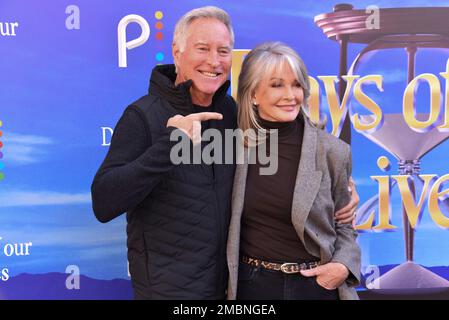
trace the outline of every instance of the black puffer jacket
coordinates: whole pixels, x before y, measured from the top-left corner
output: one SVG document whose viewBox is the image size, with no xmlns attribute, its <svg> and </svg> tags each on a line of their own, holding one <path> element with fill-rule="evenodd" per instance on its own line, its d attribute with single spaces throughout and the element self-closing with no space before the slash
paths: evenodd
<svg viewBox="0 0 449 320">
<path fill-rule="evenodd" d="M 167 119 L 177 114 L 185 115 L 195 112 L 189 93 L 191 80 L 174 87 L 175 74 L 173 65 L 157 66 L 152 72 L 149 94 L 136 101 L 127 108 L 115 128 L 108 154 L 95 177 L 92 186 L 93 209 L 98 220 L 107 222 L 127 211 L 128 256 L 129 266 L 136 299 L 224 299 L 227 282 L 226 242 L 230 213 L 230 202 L 235 165 L 229 164 L 189 164 L 173 165 L 170 159 L 170 148 L 177 143 L 169 141 L 169 135 L 175 128 L 166 128 Z M 218 90 L 213 99 L 213 111 L 223 113 L 223 120 L 217 121 L 212 120 L 204 124 L 222 131 L 236 128 L 236 106 L 234 100 L 226 94 L 229 81 Z"/>
</svg>

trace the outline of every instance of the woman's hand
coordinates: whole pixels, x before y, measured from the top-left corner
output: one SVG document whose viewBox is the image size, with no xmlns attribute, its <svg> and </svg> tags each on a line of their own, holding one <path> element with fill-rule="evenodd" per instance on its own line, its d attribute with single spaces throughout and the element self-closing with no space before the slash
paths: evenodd
<svg viewBox="0 0 449 320">
<path fill-rule="evenodd" d="M 356 189 L 355 184 L 352 178 L 350 176 L 348 189 L 351 191 L 351 199 L 349 203 L 344 207 L 339 210 L 335 213 L 335 219 L 337 223 L 344 224 L 354 222 L 355 218 L 356 210 L 360 199 Z"/>
<path fill-rule="evenodd" d="M 316 280 L 319 285 L 324 288 L 328 290 L 333 290 L 337 288 L 346 280 L 349 275 L 349 272 L 346 266 L 340 263 L 336 262 L 331 262 L 312 269 L 306 270 L 301 270 L 301 274 L 306 277 L 311 277 L 316 276 Z"/>
</svg>

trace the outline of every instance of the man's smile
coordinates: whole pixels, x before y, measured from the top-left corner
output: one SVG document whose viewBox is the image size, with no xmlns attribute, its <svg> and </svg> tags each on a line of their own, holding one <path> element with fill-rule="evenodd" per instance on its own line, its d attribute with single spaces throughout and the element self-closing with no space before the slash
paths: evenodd
<svg viewBox="0 0 449 320">
<path fill-rule="evenodd" d="M 199 70 L 200 73 L 204 76 L 208 78 L 216 78 L 222 74 L 220 73 L 213 72 L 203 71 Z"/>
</svg>

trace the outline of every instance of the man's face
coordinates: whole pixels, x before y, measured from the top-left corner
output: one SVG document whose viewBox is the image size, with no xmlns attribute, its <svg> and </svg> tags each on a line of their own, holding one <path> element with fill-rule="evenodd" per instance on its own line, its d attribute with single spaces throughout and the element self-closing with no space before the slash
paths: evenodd
<svg viewBox="0 0 449 320">
<path fill-rule="evenodd" d="M 177 45 L 173 45 L 173 55 L 178 71 L 176 84 L 183 82 L 187 80 L 192 80 L 193 84 L 190 91 L 193 103 L 206 106 L 211 104 L 212 98 L 215 93 L 227 79 L 231 66 L 231 36 L 226 26 L 218 20 L 209 18 L 200 18 L 193 21 L 188 28 L 187 33 L 185 47 L 182 53 Z"/>
</svg>

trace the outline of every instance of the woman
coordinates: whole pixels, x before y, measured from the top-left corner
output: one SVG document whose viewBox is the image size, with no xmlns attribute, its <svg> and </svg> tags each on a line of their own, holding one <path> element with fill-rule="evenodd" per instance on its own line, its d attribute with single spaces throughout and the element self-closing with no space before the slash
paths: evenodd
<svg viewBox="0 0 449 320">
<path fill-rule="evenodd" d="M 356 241 L 356 233 L 351 224 L 335 223 L 333 213 L 348 203 L 350 199 L 348 188 L 351 166 L 350 147 L 344 142 L 317 128 L 309 119 L 306 112 L 309 87 L 307 71 L 300 57 L 291 49 L 280 42 L 262 44 L 250 52 L 244 61 L 239 79 L 239 87 L 237 96 L 239 125 L 242 130 L 278 130 L 278 171 L 273 175 L 260 175 L 259 170 L 262 166 L 257 161 L 254 165 L 246 163 L 237 167 L 234 183 L 232 213 L 227 248 L 229 273 L 228 299 L 358 299 L 354 286 L 358 284 L 360 277 L 360 251 Z M 254 142 L 250 137 L 245 144 L 250 146 Z M 270 143 L 270 137 L 266 140 L 258 143 Z"/>
</svg>

